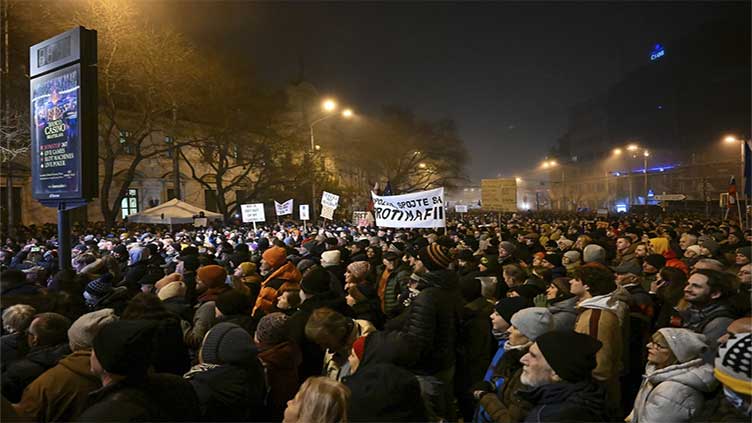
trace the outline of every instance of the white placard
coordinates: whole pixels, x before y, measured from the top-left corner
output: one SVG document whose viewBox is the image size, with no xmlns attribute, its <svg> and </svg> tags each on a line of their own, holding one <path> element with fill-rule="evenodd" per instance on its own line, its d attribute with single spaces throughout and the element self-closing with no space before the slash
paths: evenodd
<svg viewBox="0 0 752 423">
<path fill-rule="evenodd" d="M 241 204 L 241 210 L 242 220 L 244 223 L 255 222 L 265 222 L 265 214 L 264 207 L 263 203 L 255 203 L 253 204 Z"/>
<path fill-rule="evenodd" d="M 289 215 L 293 214 L 293 199 L 289 199 L 283 203 L 279 203 L 275 201 L 274 200 L 276 215 L 279 216 L 285 215 Z"/>
<path fill-rule="evenodd" d="M 339 195 L 334 194 L 324 191 L 322 193 L 322 197 L 321 202 L 322 206 L 326 206 L 335 209 L 338 207 Z"/>
<path fill-rule="evenodd" d="M 303 205 L 299 205 L 299 210 L 300 220 L 306 221 L 309 220 L 309 205 L 305 204 Z"/>
<path fill-rule="evenodd" d="M 455 208 L 455 212 L 460 213 L 467 213 L 468 209 L 467 205 L 456 205 Z"/>
<path fill-rule="evenodd" d="M 334 214 L 335 208 L 330 207 L 325 205 L 322 205 L 321 213 L 321 217 L 325 218 L 326 219 L 333 220 L 333 216 Z"/>
<path fill-rule="evenodd" d="M 381 196 L 371 193 L 374 204 L 374 214 L 377 226 L 397 228 L 428 228 L 445 227 L 444 187 L 431 190 L 391 196 Z"/>
</svg>

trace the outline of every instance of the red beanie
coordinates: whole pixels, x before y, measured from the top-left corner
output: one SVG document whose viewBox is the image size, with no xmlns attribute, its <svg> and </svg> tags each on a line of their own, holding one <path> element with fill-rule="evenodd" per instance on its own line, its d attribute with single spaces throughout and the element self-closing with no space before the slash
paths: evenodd
<svg viewBox="0 0 752 423">
<path fill-rule="evenodd" d="M 360 361 L 363 359 L 365 345 L 365 341 L 367 336 L 361 336 L 354 341 L 352 348 L 353 351 Z"/>
<path fill-rule="evenodd" d="M 284 264 L 286 260 L 287 252 L 283 247 L 273 246 L 265 251 L 262 255 L 263 260 L 265 260 L 271 267 L 276 269 Z"/>
</svg>

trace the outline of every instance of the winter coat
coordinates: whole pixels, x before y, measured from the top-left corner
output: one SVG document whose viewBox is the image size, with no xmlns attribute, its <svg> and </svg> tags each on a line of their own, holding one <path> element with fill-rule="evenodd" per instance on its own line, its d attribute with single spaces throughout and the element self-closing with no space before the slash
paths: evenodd
<svg viewBox="0 0 752 423">
<path fill-rule="evenodd" d="M 181 296 L 175 296 L 162 301 L 162 303 L 167 310 L 171 313 L 179 317 L 182 321 L 191 322 L 193 318 L 194 310 L 188 302 L 185 297 Z"/>
<path fill-rule="evenodd" d="M 551 303 L 548 307 L 549 312 L 552 314 L 554 325 L 554 330 L 573 330 L 574 328 L 577 317 L 576 302 L 577 304 L 577 297 L 572 297 Z"/>
<path fill-rule="evenodd" d="M 491 325 L 489 317 L 493 311 L 493 305 L 484 298 L 480 297 L 464 305 L 461 319 L 462 323 L 457 344 L 457 354 L 455 384 L 455 395 L 471 409 L 473 401 L 468 391 L 473 383 L 483 380 L 484 373 L 492 357 L 493 351 L 496 344 L 491 333 Z"/>
<path fill-rule="evenodd" d="M 121 286 L 126 286 L 131 294 L 139 293 L 141 287 L 140 284 L 142 278 L 146 275 L 147 271 L 147 261 L 141 261 L 134 264 L 128 265 L 125 271 L 125 277 L 124 281 Z"/>
<path fill-rule="evenodd" d="M 693 306 L 681 311 L 676 311 L 679 317 L 680 326 L 705 335 L 708 343 L 708 349 L 703 356 L 706 363 L 713 363 L 714 358 L 717 350 L 717 341 L 719 337 L 723 335 L 730 324 L 735 318 L 735 313 L 724 301 L 716 301 L 700 309 Z"/>
<path fill-rule="evenodd" d="M 28 353 L 29 347 L 27 341 L 27 337 L 26 333 L 14 333 L 0 337 L 0 360 L 2 364 L 2 371 L 4 372 L 8 365 L 15 361 L 24 357 Z"/>
<path fill-rule="evenodd" d="M 176 375 L 155 373 L 148 376 L 142 380 L 129 378 L 98 389 L 89 395 L 87 408 L 76 421 L 85 422 L 142 421 L 196 421 L 200 416 L 199 403 L 196 393 L 189 382 Z"/>
<path fill-rule="evenodd" d="M 458 278 L 456 273 L 448 270 L 427 272 L 424 277 L 429 286 L 421 291 L 413 301 L 407 312 L 407 318 L 402 330 L 411 339 L 416 350 L 421 358 L 414 371 L 419 374 L 431 375 L 450 368 L 455 365 L 455 352 L 462 308 L 461 295 L 458 288 Z"/>
<path fill-rule="evenodd" d="M 348 420 L 354 422 L 372 422 L 376 420 L 386 422 L 423 422 L 430 421 L 421 394 L 421 386 L 418 380 L 413 374 L 401 367 L 386 363 L 377 363 L 360 369 L 353 375 L 346 378 L 343 382 L 351 391 L 351 395 L 348 410 Z"/>
<path fill-rule="evenodd" d="M 152 358 L 155 373 L 169 373 L 181 376 L 190 369 L 191 361 L 188 348 L 183 341 L 183 336 L 180 321 L 176 318 L 170 318 L 159 321 L 156 330 L 154 337 L 154 352 Z"/>
<path fill-rule="evenodd" d="M 24 389 L 33 381 L 43 373 L 57 364 L 59 360 L 70 353 L 68 343 L 45 347 L 33 347 L 25 357 L 10 364 L 2 375 L 2 382 L 0 386 L 3 396 L 13 403 L 20 401 Z"/>
<path fill-rule="evenodd" d="M 299 381 L 301 383 L 311 376 L 321 376 L 323 373 L 323 368 L 324 352 L 319 345 L 311 341 L 305 336 L 305 326 L 314 310 L 324 307 L 330 308 L 348 317 L 353 317 L 353 312 L 347 304 L 345 299 L 329 291 L 322 294 L 318 294 L 305 300 L 300 306 L 299 310 L 292 315 L 287 322 L 287 329 L 288 337 L 296 343 L 300 348 L 302 355 L 302 363 L 299 369 Z"/>
<path fill-rule="evenodd" d="M 378 298 L 368 298 L 351 306 L 355 318 L 368 321 L 374 325 L 378 330 L 382 330 L 385 321 L 385 317 L 380 308 Z"/>
<path fill-rule="evenodd" d="M 591 381 L 582 381 L 584 382 L 572 383 L 564 382 L 549 384 L 517 393 L 522 399 L 534 405 L 523 422 L 531 423 L 550 422 L 595 422 L 608 421 L 608 417 L 604 414 L 605 392 L 603 387 Z"/>
<path fill-rule="evenodd" d="M 405 288 L 406 284 L 410 277 L 411 271 L 407 265 L 401 265 L 389 273 L 388 277 L 384 283 L 377 287 L 382 303 L 382 310 L 387 317 L 391 317 L 395 315 L 399 309 L 398 297 L 402 289 Z"/>
<path fill-rule="evenodd" d="M 262 284 L 253 312 L 255 314 L 257 309 L 261 309 L 264 313 L 268 314 L 276 310 L 274 309 L 281 291 L 285 288 L 291 288 L 300 289 L 300 284 L 302 277 L 301 273 L 292 262 L 287 261 L 284 265 L 274 271 L 267 278 Z"/>
<path fill-rule="evenodd" d="M 259 362 L 254 362 L 251 368 L 247 368 L 231 365 L 201 364 L 193 367 L 184 377 L 189 381 L 197 395 L 201 414 L 199 421 L 261 421 L 266 420 L 263 412 L 266 389 L 263 372 Z"/>
<path fill-rule="evenodd" d="M 199 349 L 207 332 L 215 324 L 215 303 L 212 301 L 206 302 L 197 307 L 196 311 L 193 318 L 193 325 L 189 326 L 186 322 L 182 322 L 184 342 L 190 348 L 195 350 Z"/>
<path fill-rule="evenodd" d="M 704 403 L 704 394 L 712 392 L 718 384 L 713 375 L 713 367 L 699 358 L 688 362 L 672 365 L 662 369 L 656 369 L 653 364 L 647 364 L 644 380 L 637 395 L 632 412 L 625 420 L 633 423 L 670 422 L 674 423 L 689 422 L 702 410 Z"/>
<path fill-rule="evenodd" d="M 20 402 L 14 405 L 16 412 L 20 415 L 36 421 L 48 422 L 53 421 L 70 421 L 80 415 L 84 410 L 87 403 L 88 395 L 101 387 L 101 380 L 90 371 L 90 360 L 91 350 L 76 351 L 60 360 L 57 365 L 48 370 L 32 382 L 24 391 Z"/>
<path fill-rule="evenodd" d="M 323 364 L 324 375 L 334 380 L 341 381 L 342 379 L 350 374 L 348 358 L 350 351 L 349 349 L 346 353 L 347 355 L 343 356 L 328 349 L 325 352 Z M 376 329 L 372 323 L 366 320 L 359 320 L 355 319 L 356 326 L 355 328 L 357 331 L 355 339 L 367 335 L 376 331 Z"/>
<path fill-rule="evenodd" d="M 269 387 L 269 391 L 267 399 L 267 407 L 269 414 L 269 419 L 273 421 L 277 421 L 281 420 L 288 401 L 294 398 L 299 388 L 300 384 L 298 374 L 298 368 L 302 362 L 302 356 L 299 347 L 294 342 L 286 341 L 258 353 L 258 357 L 263 365 Z"/>
<path fill-rule="evenodd" d="M 504 380 L 500 390 L 483 395 L 480 399 L 479 403 L 494 422 L 503 423 L 516 423 L 525 417 L 532 407 L 530 403 L 517 395 L 517 392 L 530 388 L 521 383 L 522 365 L 519 360 L 527 353 L 529 346 L 521 348 L 510 349 L 505 352 L 494 371 L 493 380 L 500 378 Z"/>
</svg>

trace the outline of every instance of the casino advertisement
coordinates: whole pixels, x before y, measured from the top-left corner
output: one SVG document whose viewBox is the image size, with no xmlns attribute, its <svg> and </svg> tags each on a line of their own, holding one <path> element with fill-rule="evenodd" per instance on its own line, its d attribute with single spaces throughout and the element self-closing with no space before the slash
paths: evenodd
<svg viewBox="0 0 752 423">
<path fill-rule="evenodd" d="M 33 188 L 35 198 L 60 199 L 80 196 L 81 187 L 80 148 L 81 137 L 79 125 L 80 75 L 80 65 L 76 64 L 31 80 L 32 148 L 32 164 L 38 171 L 39 176 Z"/>
</svg>

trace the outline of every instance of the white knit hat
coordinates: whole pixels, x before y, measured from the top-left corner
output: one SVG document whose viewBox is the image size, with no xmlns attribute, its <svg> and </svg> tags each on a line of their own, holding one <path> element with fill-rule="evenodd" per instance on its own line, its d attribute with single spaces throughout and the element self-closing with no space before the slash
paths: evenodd
<svg viewBox="0 0 752 423">
<path fill-rule="evenodd" d="M 171 298 L 179 296 L 184 296 L 186 292 L 186 285 L 181 281 L 172 281 L 157 291 L 157 295 L 160 300 L 164 301 Z"/>
<path fill-rule="evenodd" d="M 332 266 L 339 265 L 341 260 L 341 254 L 339 250 L 331 250 L 321 253 L 321 263 L 322 267 L 327 267 Z"/>
<path fill-rule="evenodd" d="M 553 317 L 550 311 L 544 307 L 531 307 L 520 310 L 511 317 L 511 325 L 518 329 L 524 335 L 530 340 L 533 341 L 541 335 L 554 329 Z"/>
</svg>

